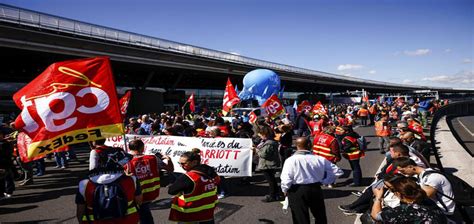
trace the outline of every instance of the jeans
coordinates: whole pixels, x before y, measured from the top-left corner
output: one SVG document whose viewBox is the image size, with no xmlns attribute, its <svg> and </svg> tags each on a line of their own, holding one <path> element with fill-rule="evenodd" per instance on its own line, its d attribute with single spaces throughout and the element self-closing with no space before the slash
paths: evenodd
<svg viewBox="0 0 474 224">
<path fill-rule="evenodd" d="M 361 185 L 362 177 L 362 173 L 360 165 L 360 160 L 358 159 L 356 160 L 349 160 L 350 165 L 353 172 L 353 183 L 356 185 Z"/>
<path fill-rule="evenodd" d="M 225 179 L 225 177 L 221 176 L 220 179 L 221 180 L 220 183 L 217 188 L 218 188 L 217 191 L 218 189 L 218 194 L 225 195 L 229 194 L 228 193 L 228 187 L 227 183 Z"/>
<path fill-rule="evenodd" d="M 362 116 L 364 117 L 360 117 L 361 123 L 361 125 L 366 126 L 367 126 L 367 118 L 368 120 L 367 116 Z"/>
<path fill-rule="evenodd" d="M 43 175 L 45 171 L 45 163 L 44 158 L 40 158 L 42 159 L 39 159 L 35 161 L 34 161 L 36 165 L 37 170 L 36 173 L 37 174 Z"/>
<path fill-rule="evenodd" d="M 54 155 L 56 163 L 58 167 L 66 167 L 67 165 L 66 152 L 64 151 L 60 152 L 55 152 Z"/>
<path fill-rule="evenodd" d="M 389 150 L 389 137 L 387 136 L 380 137 L 380 136 L 378 137 L 379 141 L 379 148 L 380 152 L 388 152 Z"/>
</svg>

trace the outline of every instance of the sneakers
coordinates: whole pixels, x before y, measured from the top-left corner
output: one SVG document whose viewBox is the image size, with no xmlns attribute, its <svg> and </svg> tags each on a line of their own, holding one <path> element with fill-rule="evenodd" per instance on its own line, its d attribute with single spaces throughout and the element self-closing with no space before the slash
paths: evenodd
<svg viewBox="0 0 474 224">
<path fill-rule="evenodd" d="M 19 183 L 20 186 L 23 186 L 30 185 L 34 183 L 33 180 L 34 179 L 28 179 L 26 180 L 25 180 Z"/>
<path fill-rule="evenodd" d="M 336 186 L 334 184 L 330 184 L 328 185 L 327 186 L 327 187 L 332 189 L 333 188 Z"/>
<path fill-rule="evenodd" d="M 66 169 L 67 167 L 66 166 L 62 166 L 61 169 Z"/>
<path fill-rule="evenodd" d="M 227 195 L 222 193 L 218 195 L 218 199 L 222 199 L 226 197 L 227 197 Z"/>
<path fill-rule="evenodd" d="M 350 210 L 343 211 L 344 214 L 349 216 L 352 215 L 356 215 L 361 214 L 364 212 L 360 212 L 355 210 L 350 209 Z"/>
<path fill-rule="evenodd" d="M 4 193 L 4 198 L 11 198 L 12 196 L 12 194 L 10 194 Z"/>
<path fill-rule="evenodd" d="M 358 197 L 359 197 L 363 194 L 362 193 L 361 191 L 354 191 L 350 193 L 354 195 Z"/>
<path fill-rule="evenodd" d="M 338 208 L 339 209 L 344 212 L 349 211 L 351 210 L 349 206 L 347 205 L 339 205 Z"/>
</svg>

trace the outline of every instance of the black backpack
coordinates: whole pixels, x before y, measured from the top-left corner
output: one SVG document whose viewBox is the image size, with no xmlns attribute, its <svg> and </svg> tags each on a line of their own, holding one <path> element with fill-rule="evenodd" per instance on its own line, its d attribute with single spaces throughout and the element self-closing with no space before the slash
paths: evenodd
<svg viewBox="0 0 474 224">
<path fill-rule="evenodd" d="M 442 175 L 447 178 L 451 185 L 453 191 L 454 197 L 454 198 L 445 195 L 438 191 L 437 193 L 450 199 L 455 201 L 455 203 L 464 206 L 474 206 L 474 189 L 470 185 L 460 178 L 452 174 L 446 173 L 441 172 L 436 170 L 431 170 L 429 171 L 425 171 L 425 172 L 424 176 L 433 173 L 437 173 Z"/>
<path fill-rule="evenodd" d="M 108 184 L 100 184 L 94 183 L 95 189 L 93 196 L 93 210 L 94 220 L 99 220 L 117 218 L 123 217 L 126 215 L 128 207 L 128 202 L 125 194 L 120 183 L 120 178 Z"/>
</svg>

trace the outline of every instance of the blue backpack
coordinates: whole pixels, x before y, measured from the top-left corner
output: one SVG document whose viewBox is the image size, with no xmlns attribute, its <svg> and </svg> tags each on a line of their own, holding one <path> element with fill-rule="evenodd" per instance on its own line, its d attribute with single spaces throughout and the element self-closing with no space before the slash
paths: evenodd
<svg viewBox="0 0 474 224">
<path fill-rule="evenodd" d="M 94 183 L 96 187 L 94 193 L 93 210 L 94 220 L 100 220 L 116 218 L 124 217 L 126 215 L 128 207 L 128 202 L 125 194 L 119 182 L 120 182 L 121 177 L 113 182 L 108 184 L 100 184 Z"/>
</svg>

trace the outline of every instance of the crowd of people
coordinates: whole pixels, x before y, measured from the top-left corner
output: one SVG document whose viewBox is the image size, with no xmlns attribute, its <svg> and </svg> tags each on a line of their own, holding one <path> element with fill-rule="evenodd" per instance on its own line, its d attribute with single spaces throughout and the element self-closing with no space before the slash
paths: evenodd
<svg viewBox="0 0 474 224">
<path fill-rule="evenodd" d="M 379 140 L 378 149 L 386 157 L 373 182 L 365 190 L 352 192 L 359 197 L 356 201 L 338 207 L 347 215 L 360 214 L 368 222 L 399 223 L 443 223 L 458 221 L 454 215 L 455 207 L 451 185 L 442 174 L 434 172 L 429 163 L 431 152 L 422 129 L 428 126 L 427 117 L 441 106 L 441 102 L 422 99 L 410 104 L 398 98 L 395 102 L 352 105 L 325 105 L 325 114 L 302 110 L 294 119 L 287 114 L 281 118 L 260 117 L 251 125 L 248 114 L 231 114 L 231 119 L 224 119 L 222 114 L 210 112 L 184 116 L 178 112 L 154 113 L 127 118 L 125 133 L 129 134 L 146 135 L 164 135 L 215 138 L 224 137 L 251 138 L 253 142 L 254 160 L 254 169 L 261 172 L 268 183 L 268 193 L 261 201 L 266 202 L 281 201 L 288 197 L 294 223 L 309 223 L 309 210 L 314 215 L 316 223 L 327 223 L 322 186 L 331 188 L 340 186 L 335 181 L 342 171 L 337 165 L 343 158 L 349 162 L 353 176 L 350 186 L 363 186 L 363 176 L 360 161 L 366 155 L 367 141 L 354 130 L 354 126 L 373 126 Z M 194 149 L 183 154 L 176 162 L 166 155 L 144 155 L 144 143 L 140 140 L 132 140 L 128 146 L 129 152 L 103 145 L 106 140 L 98 140 L 90 144 L 89 177 L 79 183 L 79 188 L 76 198 L 78 221 L 86 223 L 154 223 L 149 206 L 160 194 L 160 170 L 174 171 L 173 163 L 178 164 L 186 171 L 185 175 L 178 175 L 168 187 L 168 193 L 173 196 L 168 220 L 179 222 L 214 223 L 214 210 L 218 199 L 229 196 L 225 177 L 219 176 L 213 168 L 201 163 L 200 149 Z M 2 128 L 0 135 L 1 148 L 0 165 L 0 197 L 11 197 L 14 190 L 14 153 L 15 131 Z M 36 167 L 36 176 L 44 175 L 44 161 L 35 161 L 27 165 L 18 160 L 24 175 L 23 185 L 32 184 L 32 165 Z M 59 168 L 67 168 L 67 159 L 74 159 L 73 150 L 55 153 Z M 250 178 L 242 178 L 241 183 L 250 184 Z M 280 184 L 277 176 L 281 169 Z"/>
</svg>

